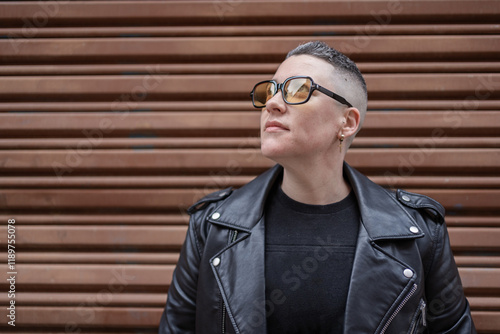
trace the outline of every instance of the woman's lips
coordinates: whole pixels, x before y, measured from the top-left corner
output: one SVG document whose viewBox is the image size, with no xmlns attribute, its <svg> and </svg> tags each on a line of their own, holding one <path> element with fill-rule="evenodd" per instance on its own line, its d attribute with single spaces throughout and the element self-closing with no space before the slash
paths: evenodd
<svg viewBox="0 0 500 334">
<path fill-rule="evenodd" d="M 265 131 L 268 132 L 274 132 L 285 131 L 289 131 L 289 130 L 286 126 L 281 123 L 277 121 L 267 121 L 265 124 Z"/>
</svg>

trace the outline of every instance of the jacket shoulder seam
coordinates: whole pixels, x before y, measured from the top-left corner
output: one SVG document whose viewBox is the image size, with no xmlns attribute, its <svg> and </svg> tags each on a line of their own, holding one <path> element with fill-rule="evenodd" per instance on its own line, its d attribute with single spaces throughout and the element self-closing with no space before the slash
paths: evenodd
<svg viewBox="0 0 500 334">
<path fill-rule="evenodd" d="M 231 195 L 233 191 L 233 187 L 229 187 L 212 193 L 206 196 L 199 200 L 188 208 L 187 210 L 188 214 L 192 215 L 196 212 L 206 208 L 210 203 L 214 203 L 225 199 Z"/>
<path fill-rule="evenodd" d="M 406 206 L 414 209 L 423 210 L 434 220 L 440 223 L 444 223 L 445 210 L 443 206 L 438 202 L 432 198 L 424 195 L 410 192 L 401 189 L 397 189 L 396 196 L 399 202 Z"/>
</svg>

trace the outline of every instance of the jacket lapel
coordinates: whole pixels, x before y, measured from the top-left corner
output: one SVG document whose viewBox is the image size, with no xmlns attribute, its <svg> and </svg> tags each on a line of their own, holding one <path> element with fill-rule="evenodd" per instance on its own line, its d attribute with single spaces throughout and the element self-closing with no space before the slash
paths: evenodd
<svg viewBox="0 0 500 334">
<path fill-rule="evenodd" d="M 354 190 L 360 209 L 361 221 L 359 232 L 346 308 L 344 333 L 379 333 L 390 316 L 398 306 L 398 302 L 410 291 L 416 280 L 416 270 L 405 263 L 403 255 L 408 244 L 403 241 L 422 237 L 423 233 L 415 221 L 398 201 L 386 191 L 346 164 L 344 171 Z M 383 242 L 398 240 L 402 242 Z"/>
<path fill-rule="evenodd" d="M 277 165 L 239 190 L 235 192 L 214 211 L 221 215 L 216 218 L 208 218 L 212 224 L 225 227 L 238 232 L 236 239 L 212 258 L 211 266 L 216 278 L 232 324 L 235 329 L 236 333 L 266 333 L 265 296 L 265 231 L 263 215 L 266 198 L 277 177 L 281 171 L 281 167 Z M 217 256 L 221 262 L 215 267 L 213 261 Z"/>
</svg>

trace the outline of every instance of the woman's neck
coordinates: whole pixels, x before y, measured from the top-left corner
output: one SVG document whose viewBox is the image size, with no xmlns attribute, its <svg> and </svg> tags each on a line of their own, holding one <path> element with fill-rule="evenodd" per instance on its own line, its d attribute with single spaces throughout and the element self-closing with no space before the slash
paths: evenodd
<svg viewBox="0 0 500 334">
<path fill-rule="evenodd" d="M 299 165 L 295 163 L 289 167 L 283 164 L 284 170 L 283 181 L 281 186 L 284 193 L 291 198 L 302 203 L 314 205 L 324 205 L 338 202 L 348 196 L 351 189 L 349 185 L 343 178 L 343 161 L 326 164 L 325 162 L 319 163 L 303 163 Z"/>
</svg>

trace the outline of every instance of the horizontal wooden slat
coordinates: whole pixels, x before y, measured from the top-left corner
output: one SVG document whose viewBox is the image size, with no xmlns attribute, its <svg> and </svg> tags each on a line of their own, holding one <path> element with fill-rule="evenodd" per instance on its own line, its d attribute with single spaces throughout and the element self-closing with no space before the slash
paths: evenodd
<svg viewBox="0 0 500 334">
<path fill-rule="evenodd" d="M 43 247 L 60 248 L 71 247 L 75 248 L 82 247 L 87 247 L 90 249 L 103 248 L 127 248 L 140 247 L 141 249 L 156 248 L 175 248 L 180 249 L 186 235 L 187 227 L 183 226 L 170 226 L 166 227 L 158 226 L 74 226 L 69 226 L 59 225 L 57 226 L 17 226 L 16 231 L 16 245 L 20 247 Z M 5 235 L 0 238 L 0 244 L 6 245 L 7 240 Z"/>
<path fill-rule="evenodd" d="M 494 312 L 478 311 L 471 314 L 473 318 L 475 326 L 479 333 L 498 333 L 498 328 L 500 328 L 500 312 Z"/>
<path fill-rule="evenodd" d="M 16 225 L 56 225 L 60 224 L 81 225 L 117 225 L 124 224 L 169 225 L 187 225 L 190 217 L 182 211 L 176 214 L 143 213 L 137 214 L 106 213 L 90 214 L 88 212 L 76 214 L 67 213 L 47 214 L 43 214 L 20 212 L 22 213 L 10 214 L 0 213 L 0 220 L 5 221 L 12 218 L 16 219 Z"/>
<path fill-rule="evenodd" d="M 466 228 L 454 227 L 448 229 L 453 250 L 472 250 L 478 252 L 483 251 L 496 252 L 500 251 L 500 228 Z"/>
<path fill-rule="evenodd" d="M 255 168 L 262 169 L 275 165 L 271 161 L 263 157 L 258 149 L 209 149 L 203 150 L 195 149 L 183 150 L 161 149 L 123 150 L 94 150 L 90 149 L 85 151 L 39 150 L 9 151 L 0 151 L 0 165 L 4 171 L 24 170 L 28 168 L 40 171 L 47 171 L 60 176 L 80 170 L 119 170 L 125 168 L 129 171 L 162 169 L 167 170 L 177 170 L 184 169 L 184 172 L 207 169 L 218 170 L 230 169 L 233 175 L 239 175 L 243 170 Z M 477 162 L 481 161 L 481 171 L 484 173 L 496 170 L 500 157 L 500 150 L 495 149 L 367 149 L 350 149 L 346 161 L 358 168 L 384 170 L 389 172 L 384 176 L 408 176 L 414 173 L 416 169 L 422 170 L 455 168 L 459 168 L 461 172 L 469 172 L 477 167 Z M 396 168 L 396 173 L 390 171 Z M 203 160 L 198 159 L 203 155 Z"/>
<path fill-rule="evenodd" d="M 136 176 L 132 178 L 125 176 L 72 176 L 62 177 L 50 176 L 0 177 L 0 188 L 4 189 L 11 188 L 24 188 L 28 189 L 47 188 L 90 188 L 94 189 L 127 188 L 146 188 L 150 189 L 157 188 L 213 188 L 240 187 L 252 180 L 256 176 L 235 176 L 228 172 L 206 176 Z M 436 188 L 454 188 L 461 189 L 468 188 L 477 189 L 498 188 L 500 184 L 500 177 L 493 176 L 489 177 L 447 176 L 420 176 L 406 177 L 402 176 L 394 177 L 375 176 L 367 175 L 371 180 L 385 187 L 400 188 L 413 188 L 417 187 Z"/>
<path fill-rule="evenodd" d="M 286 1 L 286 7 L 283 0 L 263 2 L 254 0 L 229 4 L 230 8 L 214 5 L 213 1 L 189 1 L 188 5 L 183 1 L 169 1 L 168 4 L 152 1 L 142 1 L 138 3 L 126 1 L 120 1 L 87 3 L 80 1 L 43 6 L 34 2 L 20 3 L 15 6 L 4 4 L 0 13 L 0 18 L 5 24 L 22 25 L 22 18 L 30 18 L 43 11 L 50 15 L 50 23 L 72 22 L 79 23 L 91 21 L 94 25 L 121 22 L 166 22 L 177 24 L 191 19 L 191 22 L 223 23 L 240 22 L 246 20 L 255 22 L 260 18 L 260 25 L 267 21 L 274 22 L 279 19 L 283 23 L 289 20 L 295 23 L 306 22 L 315 22 L 319 19 L 331 20 L 331 13 L 335 13 L 336 21 L 340 22 L 347 18 L 351 19 L 356 18 L 374 20 L 374 16 L 381 15 L 385 12 L 389 13 L 393 21 L 422 19 L 422 17 L 428 20 L 442 18 L 440 22 L 459 21 L 459 22 L 476 20 L 482 23 L 500 12 L 495 1 L 481 1 L 479 6 L 477 1 L 460 1 L 460 5 L 450 6 L 449 1 L 428 1 L 425 6 L 409 1 L 404 1 L 389 5 L 386 1 L 358 1 L 354 2 L 338 1 L 309 1 L 307 6 L 303 6 L 303 0 Z M 120 11 L 116 10 L 119 5 Z"/>
<path fill-rule="evenodd" d="M 88 225 L 103 224 L 108 225 L 125 224 L 132 225 L 136 224 L 159 225 L 187 225 L 189 216 L 182 211 L 176 214 L 152 213 L 129 214 L 103 213 L 91 214 L 87 212 L 78 214 L 64 213 L 36 213 L 28 214 L 21 212 L 8 214 L 0 213 L 0 221 L 6 221 L 12 218 L 16 219 L 16 224 L 21 225 L 56 225 L 60 224 L 67 225 Z M 458 216 L 446 216 L 447 226 L 468 227 L 500 227 L 500 217 L 489 215 L 479 215 Z"/>
<path fill-rule="evenodd" d="M 1 124 L 1 130 L 6 131 L 11 128 L 17 131 L 28 130 L 32 131 L 46 128 L 52 131 L 56 131 L 65 128 L 70 130 L 101 129 L 108 132 L 127 129 L 148 130 L 159 128 L 171 130 L 178 129 L 184 130 L 191 129 L 199 130 L 207 128 L 226 130 L 232 128 L 240 130 L 245 129 L 258 130 L 260 122 L 260 110 L 249 112 L 158 112 L 101 113 L 97 112 L 89 113 L 34 113 L 27 119 L 25 113 L 6 113 L 0 114 Z M 500 129 L 498 113 L 494 112 L 457 110 L 458 111 L 392 111 L 388 112 L 368 111 L 362 130 L 388 129 L 395 130 L 402 128 L 406 131 L 416 129 L 427 129 L 431 124 L 440 129 L 451 129 L 464 128 L 472 130 L 477 127 L 485 129 Z M 102 118 L 110 121 L 104 124 Z M 429 119 L 430 114 L 434 117 Z"/>
<path fill-rule="evenodd" d="M 222 78 L 215 75 L 157 75 L 152 68 L 151 73 L 146 75 L 96 76 L 48 76 L 0 77 L 0 100 L 7 101 L 20 101 L 45 99 L 84 101 L 90 98 L 96 101 L 103 100 L 116 100 L 116 107 L 127 105 L 134 105 L 136 101 L 165 99 L 170 100 L 200 100 L 209 96 L 223 100 L 234 99 L 244 99 L 249 100 L 249 94 L 254 84 L 269 77 L 262 75 L 226 75 Z M 447 74 L 406 74 L 396 73 L 394 74 L 369 74 L 365 76 L 371 99 L 377 99 L 390 97 L 395 99 L 424 97 L 429 98 L 441 98 L 452 97 L 463 98 L 469 96 L 473 99 L 494 99 L 500 97 L 498 93 L 500 89 L 500 74 L 463 74 L 459 73 Z"/>
<path fill-rule="evenodd" d="M 192 189 L 138 190 L 90 190 L 86 189 L 82 190 L 48 190 L 0 190 L 0 206 L 6 209 L 57 209 L 85 209 L 91 211 L 98 211 L 102 209 L 110 209 L 114 208 L 122 211 L 137 210 L 175 211 L 179 212 L 184 210 L 199 199 L 216 189 Z"/>
<path fill-rule="evenodd" d="M 83 306 L 70 308 L 64 307 L 45 307 L 19 306 L 16 310 L 18 317 L 23 320 L 18 322 L 23 326 L 36 325 L 37 328 L 49 326 L 59 325 L 61 329 L 68 328 L 83 330 L 86 328 L 98 328 L 103 325 L 112 326 L 119 329 L 130 328 L 128 329 L 141 328 L 157 328 L 163 309 L 158 307 L 154 308 L 129 308 L 107 307 L 104 309 L 97 309 L 91 306 Z M 487 332 L 494 331 L 500 324 L 500 312 L 477 311 L 472 313 L 473 319 L 478 330 Z M 10 327 L 6 333 L 27 334 L 29 332 L 12 331 Z M 0 315 L 6 318 L 7 312 L 2 308 Z"/>
<path fill-rule="evenodd" d="M 62 225 L 52 226 L 28 226 L 18 225 L 16 229 L 16 244 L 25 247 L 45 247 L 56 248 L 69 247 L 117 248 L 136 247 L 142 249 L 164 249 L 165 247 L 180 248 L 186 233 L 186 227 L 168 226 L 169 227 L 149 226 L 98 226 L 66 226 Z M 498 241 L 500 237 L 500 228 L 466 228 L 454 227 L 449 229 L 450 239 L 454 250 L 500 251 L 500 245 Z M 6 244 L 6 236 L 0 239 L 0 244 Z"/>
<path fill-rule="evenodd" d="M 476 256 L 468 255 L 470 256 L 464 255 L 455 255 L 455 259 L 457 266 L 464 267 L 500 267 L 500 256 L 482 256 L 478 255 Z M 455 251 L 454 254 L 461 254 L 457 251 Z M 500 298 L 497 299 L 500 301 Z"/>
<path fill-rule="evenodd" d="M 93 293 L 78 293 L 64 292 L 56 294 L 52 293 L 37 292 L 25 293 L 21 292 L 16 294 L 16 301 L 25 306 L 50 306 L 73 305 L 94 305 L 98 303 L 98 298 L 101 303 L 104 296 Z M 105 300 L 107 306 L 119 306 L 140 305 L 146 307 L 163 307 L 166 299 L 166 293 L 117 293 L 107 297 Z M 500 298 L 490 297 L 470 297 L 469 300 L 472 310 L 491 310 L 496 311 L 500 310 Z M 0 302 L 5 302 L 7 299 L 5 293 L 0 296 Z"/>
<path fill-rule="evenodd" d="M 282 25 L 278 26 L 270 25 L 264 25 L 254 26 L 250 25 L 228 26 L 187 26 L 181 27 L 177 26 L 169 27 L 162 26 L 146 27 L 84 27 L 43 28 L 37 29 L 36 33 L 25 28 L 0 28 L 0 36 L 6 36 L 12 38 L 32 37 L 41 38 L 82 37 L 184 37 L 191 36 L 195 37 L 206 36 L 308 36 L 321 34 L 325 36 L 332 35 L 359 35 L 360 31 L 368 35 L 400 35 L 447 34 L 491 34 L 498 33 L 500 28 L 495 24 L 433 24 L 407 25 L 399 24 L 370 26 L 364 25 L 332 25 L 325 24 L 316 26 L 301 25 Z"/>
<path fill-rule="evenodd" d="M 134 252 L 125 251 L 121 252 L 117 249 L 109 252 L 98 252 L 91 247 L 86 251 L 74 251 L 70 252 L 50 251 L 47 250 L 43 252 L 29 251 L 24 248 L 22 252 L 16 253 L 16 263 L 69 263 L 92 264 L 176 264 L 179 256 L 177 250 L 170 252 L 163 251 L 157 252 L 148 251 Z M 1 259 L 0 262 L 7 263 L 7 259 Z M 185 238 L 182 234 L 181 238 Z M 162 246 L 166 246 L 165 242 Z"/>
<path fill-rule="evenodd" d="M 184 141 L 185 146 L 200 140 L 200 133 L 209 133 L 221 137 L 208 139 L 215 147 L 225 145 L 232 135 L 240 137 L 238 147 L 257 147 L 260 124 L 260 111 L 256 110 L 248 112 L 145 112 L 106 113 L 102 112 L 74 113 L 30 113 L 28 118 L 26 113 L 0 113 L 0 137 L 26 137 L 35 135 L 55 137 L 67 135 L 86 139 L 86 142 L 78 142 L 77 145 L 83 146 L 90 143 L 94 148 L 100 148 L 104 138 L 122 136 L 141 135 L 183 136 L 179 138 L 169 138 L 172 144 L 179 148 Z M 359 135 L 359 146 L 368 144 L 362 137 L 371 136 L 376 137 L 384 134 L 382 138 L 370 138 L 375 141 L 374 145 L 383 142 L 384 138 L 419 136 L 430 136 L 422 138 L 410 138 L 409 142 L 416 146 L 436 146 L 442 143 L 464 140 L 463 136 L 478 137 L 471 140 L 479 144 L 481 140 L 494 146 L 497 142 L 500 129 L 500 117 L 498 112 L 456 110 L 458 111 L 393 111 L 387 112 L 369 111 Z M 165 138 L 129 138 L 125 140 L 148 140 L 160 142 Z M 194 136 L 190 138 L 184 138 L 189 134 Z M 489 139 L 482 136 L 492 135 Z M 59 148 L 63 144 L 60 140 Z M 32 140 L 32 145 L 37 145 Z"/>
<path fill-rule="evenodd" d="M 94 149 L 134 149 L 189 148 L 260 148 L 260 139 L 255 137 L 244 137 L 214 138 L 210 137 L 198 138 L 146 138 L 100 138 L 100 132 L 88 130 L 80 134 L 88 134 L 88 138 L 66 138 L 62 140 L 58 138 L 42 138 L 35 141 L 31 139 L 0 139 L 0 148 L 19 149 L 80 149 L 85 145 L 92 145 Z M 378 148 L 460 148 L 500 148 L 500 138 L 494 137 L 450 137 L 446 135 L 430 139 L 426 137 L 364 137 L 364 133 L 357 136 L 350 148 L 365 148 L 369 147 Z M 461 134 L 469 129 L 461 129 Z M 27 136 L 31 131 L 26 131 Z M 91 138 L 90 134 L 96 136 Z"/>
<path fill-rule="evenodd" d="M 238 110 L 255 112 L 255 108 L 251 104 L 250 100 L 246 101 L 143 101 L 134 101 L 131 103 L 118 105 L 117 103 L 121 101 L 128 102 L 127 100 L 114 99 L 116 100 L 105 102 L 85 102 L 79 101 L 75 102 L 53 101 L 49 102 L 43 101 L 35 102 L 0 102 L 0 112 L 27 112 L 31 113 L 40 111 L 47 112 L 64 112 L 111 111 L 115 112 L 148 111 L 213 111 L 217 112 Z M 410 99 L 400 100 L 368 100 L 368 111 L 432 111 L 436 110 L 445 111 L 458 111 L 463 112 L 480 110 L 489 111 L 496 111 L 500 110 L 500 100 L 492 100 L 476 99 L 472 98 L 472 102 L 467 103 L 462 99 L 424 100 L 421 99 L 417 100 Z"/>
<path fill-rule="evenodd" d="M 104 265 L 84 264 L 73 265 L 63 264 L 16 264 L 16 287 L 20 292 L 29 288 L 42 287 L 46 290 L 52 288 L 58 290 L 62 290 L 66 288 L 72 288 L 71 292 L 77 288 L 82 291 L 93 289 L 97 292 L 106 288 L 112 292 L 141 291 L 152 291 L 156 290 L 167 291 L 175 265 L 114 265 L 108 264 Z M 0 265 L 2 270 L 0 286 L 7 286 L 8 271 L 7 265 Z"/>
<path fill-rule="evenodd" d="M 304 37 L 189 37 L 183 38 L 164 37 L 160 38 L 78 38 L 42 39 L 0 40 L 0 60 L 14 64 L 27 63 L 57 63 L 78 62 L 87 63 L 95 61 L 116 62 L 133 61 L 176 61 L 191 62 L 204 61 L 216 59 L 218 62 L 233 61 L 275 62 L 282 61 L 286 53 L 304 41 Z M 327 37 L 321 39 L 352 57 L 356 61 L 372 61 L 377 59 L 405 61 L 425 60 L 434 61 L 466 60 L 481 58 L 487 61 L 496 61 L 500 52 L 500 36 L 471 35 L 435 36 L 423 35 L 419 36 L 369 36 L 370 43 L 360 42 L 349 36 Z M 266 47 L 273 44 L 272 48 Z"/>
<path fill-rule="evenodd" d="M 46 264 L 16 264 L 16 270 L 24 275 L 17 275 L 16 286 L 21 289 L 30 286 L 46 286 L 51 285 L 58 288 L 81 286 L 81 290 L 87 287 L 99 287 L 114 284 L 120 284 L 123 291 L 144 287 L 151 291 L 159 287 L 165 288 L 169 285 L 174 267 L 173 265 L 95 265 L 88 264 L 70 265 Z M 500 290 L 500 282 L 497 278 L 500 273 L 500 268 L 458 268 L 465 289 L 475 293 L 486 293 Z M 2 276 L 6 278 L 1 281 L 6 282 L 8 270 L 4 270 Z M 0 283 L 1 286 L 7 283 Z M 5 269 L 7 265 L 2 265 Z"/>
<path fill-rule="evenodd" d="M 108 295 L 92 293 L 64 292 L 55 293 L 39 292 L 32 292 L 28 293 L 20 292 L 16 294 L 16 302 L 23 306 L 73 306 L 86 305 L 91 306 L 101 304 L 105 304 L 105 306 L 131 306 L 135 305 L 138 307 L 164 307 L 166 299 L 166 293 L 127 293 L 125 292 Z M 0 294 L 0 303 L 4 303 L 8 300 L 6 294 Z M 488 305 L 490 304 L 495 305 L 490 301 L 482 303 Z"/>
<path fill-rule="evenodd" d="M 478 293 L 482 293 L 487 296 L 491 296 L 493 294 L 497 294 L 500 290 L 500 280 L 498 280 L 500 273 L 500 268 L 459 268 L 459 272 L 465 292 L 473 294 Z"/>
<path fill-rule="evenodd" d="M 64 330 L 77 330 L 81 328 L 94 328 L 101 329 L 104 327 L 127 329 L 140 328 L 157 328 L 162 311 L 160 307 L 130 307 L 126 308 L 120 307 L 102 307 L 92 305 L 88 306 L 65 307 L 50 307 L 20 306 L 16 307 L 16 319 L 21 319 L 16 322 L 16 326 L 27 326 L 41 328 L 52 326 Z M 3 319 L 7 319 L 8 312 L 4 306 L 0 311 L 0 315 Z M 8 325 L 2 323 L 0 328 L 4 328 Z"/>
<path fill-rule="evenodd" d="M 449 189 L 408 189 L 414 192 L 424 194 L 440 202 L 447 210 L 450 215 L 469 210 L 491 210 L 498 211 L 498 198 L 500 198 L 500 190 L 497 189 L 493 190 Z"/>
<path fill-rule="evenodd" d="M 84 209 L 88 211 L 97 211 L 115 208 L 122 211 L 137 210 L 157 210 L 161 212 L 170 211 L 182 212 L 184 210 L 198 199 L 215 190 L 203 188 L 192 190 L 188 189 L 142 190 L 108 190 L 104 189 L 94 190 L 83 189 L 79 190 L 0 190 L 0 203 L 4 209 L 19 210 L 30 208 L 35 209 Z M 423 189 L 416 192 L 425 194 L 439 201 L 450 212 L 460 212 L 474 210 L 498 210 L 498 199 L 500 195 L 500 190 L 494 189 L 475 190 L 475 189 L 460 190 L 454 189 Z"/>
<path fill-rule="evenodd" d="M 41 65 L 0 65 L 0 75 L 28 76 L 49 75 L 116 75 L 127 74 L 144 75 L 150 73 L 153 67 L 156 74 L 266 74 L 271 77 L 280 64 L 276 63 L 265 63 L 191 64 L 170 64 L 158 63 L 153 66 L 149 64 L 101 64 Z M 466 62 L 358 62 L 357 66 L 364 74 L 371 73 L 451 73 L 455 72 L 466 73 L 496 72 L 500 71 L 500 62 L 477 62 L 470 61 Z"/>
</svg>

